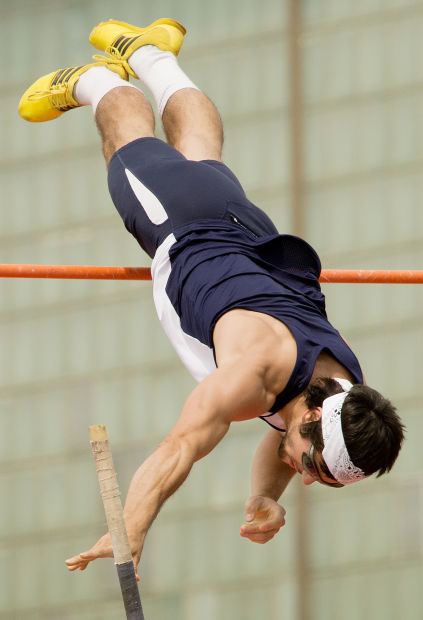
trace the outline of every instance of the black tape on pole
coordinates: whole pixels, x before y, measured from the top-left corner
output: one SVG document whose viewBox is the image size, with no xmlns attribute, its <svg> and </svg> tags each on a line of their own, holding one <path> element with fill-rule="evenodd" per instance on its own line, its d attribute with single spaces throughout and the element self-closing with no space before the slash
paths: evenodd
<svg viewBox="0 0 423 620">
<path fill-rule="evenodd" d="M 116 564 L 124 604 L 127 618 L 129 620 L 144 620 L 144 617 L 139 592 L 135 574 L 134 566 L 132 561 L 121 564 L 117 565 Z"/>
</svg>

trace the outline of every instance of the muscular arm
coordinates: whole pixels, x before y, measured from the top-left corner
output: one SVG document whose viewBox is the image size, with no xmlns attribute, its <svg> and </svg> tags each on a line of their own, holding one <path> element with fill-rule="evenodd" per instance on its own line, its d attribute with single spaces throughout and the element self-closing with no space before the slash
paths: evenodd
<svg viewBox="0 0 423 620">
<path fill-rule="evenodd" d="M 276 501 L 279 499 L 295 472 L 295 471 L 279 459 L 278 451 L 282 436 L 280 432 L 274 429 L 270 429 L 266 434 L 257 449 L 253 461 L 251 475 L 251 485 L 252 495 L 260 495 L 268 497 Z"/>
<path fill-rule="evenodd" d="M 279 459 L 278 450 L 281 440 L 281 433 L 274 429 L 270 429 L 258 446 L 253 462 L 251 476 L 251 484 L 252 494 L 246 504 L 246 523 L 241 526 L 240 535 L 254 542 L 264 543 L 271 539 L 285 522 L 285 510 L 277 502 L 293 476 L 295 471 Z"/>
<path fill-rule="evenodd" d="M 135 565 L 139 562 L 145 535 L 166 499 L 175 492 L 187 477 L 194 463 L 210 452 L 225 435 L 232 421 L 254 418 L 267 411 L 273 402 L 276 395 L 266 386 L 266 366 L 257 362 L 251 363 L 247 360 L 242 363 L 225 365 L 218 369 L 195 388 L 186 401 L 177 424 L 165 439 L 135 473 L 131 482 L 124 509 L 127 528 Z M 100 557 L 112 557 L 112 550 L 108 533 L 100 539 L 92 549 L 67 560 L 69 570 L 84 569 L 89 562 Z"/>
</svg>

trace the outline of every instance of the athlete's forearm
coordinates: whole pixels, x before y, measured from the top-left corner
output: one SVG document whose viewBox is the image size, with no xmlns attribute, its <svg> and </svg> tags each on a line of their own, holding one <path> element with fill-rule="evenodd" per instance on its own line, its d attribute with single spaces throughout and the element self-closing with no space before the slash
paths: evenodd
<svg viewBox="0 0 423 620">
<path fill-rule="evenodd" d="M 166 499 L 172 495 L 186 479 L 195 461 L 205 456 L 217 445 L 229 428 L 229 422 L 220 414 L 212 396 L 216 390 L 208 390 L 198 385 L 187 399 L 177 424 L 167 437 L 139 468 L 134 475 L 130 485 L 124 509 L 128 530 L 137 534 L 143 539 Z"/>
<path fill-rule="evenodd" d="M 149 529 L 165 500 L 180 486 L 187 476 L 195 459 L 192 457 L 193 451 L 188 442 L 182 438 L 180 442 L 168 437 L 156 450 L 139 468 L 134 475 L 128 493 L 124 513 L 128 537 L 135 566 L 139 563 L 145 537 Z M 88 563 L 99 558 L 113 557 L 112 542 L 108 532 L 90 549 L 66 560 L 69 571 L 79 570 L 85 570 Z"/>
<path fill-rule="evenodd" d="M 278 455 L 278 449 L 282 438 L 280 432 L 272 429 L 265 436 L 257 448 L 252 465 L 251 478 L 251 485 L 252 495 L 258 495 L 268 497 L 277 501 L 284 491 L 295 472 L 287 465 L 281 461 Z"/>
<path fill-rule="evenodd" d="M 185 404 L 177 423 L 172 431 L 149 458 L 139 468 L 132 479 L 125 506 L 125 514 L 128 530 L 139 533 L 140 538 L 145 535 L 166 499 L 175 492 L 187 477 L 195 461 L 202 458 L 214 448 L 228 431 L 231 421 L 251 418 L 266 410 L 269 404 L 275 398 L 263 386 L 262 369 L 250 364 L 241 365 L 237 364 L 235 368 L 229 365 L 216 370 L 192 391 Z"/>
<path fill-rule="evenodd" d="M 204 406 L 204 392 L 196 390 L 190 396 L 175 427 L 153 453 L 138 469 L 132 479 L 125 504 L 124 515 L 132 554 L 136 567 L 140 560 L 145 536 L 166 499 L 176 491 L 186 478 L 195 462 L 209 453 L 227 432 L 230 422 L 215 409 Z M 72 557 L 65 562 L 70 570 L 84 570 L 88 563 L 99 558 L 113 556 L 110 533 L 107 533 L 89 550 Z"/>
<path fill-rule="evenodd" d="M 193 451 L 190 447 L 188 442 L 181 438 L 175 439 L 167 437 L 135 472 L 128 491 L 124 510 L 128 531 L 135 538 L 143 540 L 163 504 L 179 487 L 187 477 L 195 460 Z"/>
</svg>

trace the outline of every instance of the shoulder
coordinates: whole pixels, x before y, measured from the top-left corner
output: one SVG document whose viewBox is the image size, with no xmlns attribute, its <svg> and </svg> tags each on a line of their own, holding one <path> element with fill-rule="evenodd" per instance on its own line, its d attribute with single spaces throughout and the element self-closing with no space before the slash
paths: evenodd
<svg viewBox="0 0 423 620">
<path fill-rule="evenodd" d="M 296 362 L 297 352 L 296 342 L 289 329 L 279 320 L 264 314 L 241 309 L 236 309 L 227 313 L 220 318 L 215 327 L 213 337 L 217 366 L 222 366 L 227 364 L 236 365 L 252 365 L 260 368 L 268 388 L 277 394 L 285 388 Z"/>
</svg>

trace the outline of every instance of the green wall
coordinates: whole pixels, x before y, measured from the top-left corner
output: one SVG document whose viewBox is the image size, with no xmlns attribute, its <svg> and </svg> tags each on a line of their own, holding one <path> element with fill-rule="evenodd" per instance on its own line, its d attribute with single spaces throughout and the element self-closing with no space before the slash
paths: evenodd
<svg viewBox="0 0 423 620">
<path fill-rule="evenodd" d="M 299 484 L 292 484 L 284 499 L 288 523 L 271 543 L 260 547 L 238 537 L 254 448 L 267 428 L 259 420 L 233 426 L 228 436 L 208 458 L 197 464 L 184 487 L 165 505 L 147 540 L 141 568 L 141 591 L 147 620 L 252 620 L 258 618 L 308 620 L 419 619 L 422 607 L 423 503 L 422 472 L 421 361 L 423 289 L 418 286 L 326 285 L 329 315 L 361 357 L 368 382 L 395 400 L 408 426 L 407 442 L 392 475 L 336 492 L 313 485 L 302 494 Z M 0 531 L 0 619 L 116 619 L 124 615 L 112 561 L 98 561 L 84 573 L 67 573 L 63 559 L 89 547 L 104 531 L 105 521 L 88 441 L 88 424 L 106 423 L 123 495 L 134 470 L 169 430 L 193 384 L 159 328 L 148 282 L 88 282 L 57 280 L 1 280 L 0 285 Z M 125 230 L 108 196 L 99 140 L 89 109 L 73 111 L 52 123 L 27 124 L 16 115 L 20 95 L 34 79 L 57 68 L 88 62 L 92 52 L 87 39 L 93 24 L 111 17 L 143 25 L 161 16 L 171 16 L 185 23 L 189 33 L 180 56 L 181 65 L 220 108 L 226 129 L 225 160 L 239 176 L 252 200 L 264 208 L 283 231 L 292 231 L 290 166 L 289 7 L 288 0 L 189 0 L 125 1 L 121 9 L 109 0 L 0 0 L 3 47 L 0 92 L 0 233 L 1 263 L 148 265 L 148 260 Z M 305 235 L 319 251 L 324 267 L 421 268 L 423 262 L 422 165 L 423 155 L 423 0 L 304 0 L 301 5 Z M 298 592 L 299 537 L 306 537 L 307 592 Z M 309 596 L 309 618 L 300 618 L 298 598 Z M 298 531 L 298 509 L 307 508 L 305 531 Z"/>
</svg>

